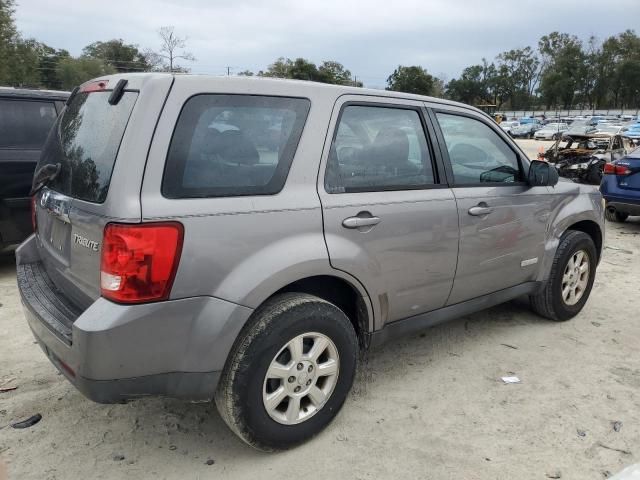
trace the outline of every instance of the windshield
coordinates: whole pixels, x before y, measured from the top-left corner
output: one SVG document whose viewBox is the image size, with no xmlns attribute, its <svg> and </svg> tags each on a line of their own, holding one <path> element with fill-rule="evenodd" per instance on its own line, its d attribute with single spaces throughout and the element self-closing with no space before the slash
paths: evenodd
<svg viewBox="0 0 640 480">
<path fill-rule="evenodd" d="M 61 163 L 61 170 L 58 176 L 47 185 L 51 188 L 66 195 L 91 202 L 102 203 L 106 198 L 113 169 L 118 151 L 129 117 L 138 94 L 134 92 L 125 92 L 119 102 L 114 106 L 107 102 L 112 91 L 101 92 L 83 93 L 76 94 L 50 132 L 46 142 L 37 168 L 50 164 Z"/>
</svg>

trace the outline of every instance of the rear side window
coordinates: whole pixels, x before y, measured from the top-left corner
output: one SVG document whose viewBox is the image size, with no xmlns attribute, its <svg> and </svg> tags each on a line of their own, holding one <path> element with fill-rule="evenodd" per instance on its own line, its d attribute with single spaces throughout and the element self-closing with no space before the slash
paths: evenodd
<svg viewBox="0 0 640 480">
<path fill-rule="evenodd" d="M 70 197 L 101 204 L 106 198 L 112 173 L 121 141 L 138 94 L 134 92 L 125 92 L 118 103 L 114 106 L 107 102 L 112 91 L 80 93 L 75 96 L 59 118 L 54 129 L 49 134 L 37 168 L 47 164 L 61 163 L 60 174 L 47 186 Z"/>
<path fill-rule="evenodd" d="M 40 149 L 46 140 L 48 133 L 55 121 L 57 114 L 53 102 L 18 100 L 0 99 L 0 148 Z"/>
<path fill-rule="evenodd" d="M 183 198 L 274 194 L 279 192 L 283 187 L 300 138 L 310 106 L 309 100 L 299 98 L 235 95 L 204 94 L 192 97 L 186 102 L 178 119 L 167 157 L 161 192 L 166 198 Z"/>
</svg>

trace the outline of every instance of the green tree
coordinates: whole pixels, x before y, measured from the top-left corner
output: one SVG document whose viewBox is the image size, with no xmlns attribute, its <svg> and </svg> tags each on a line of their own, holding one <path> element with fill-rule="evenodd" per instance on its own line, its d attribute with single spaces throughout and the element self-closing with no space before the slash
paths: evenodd
<svg viewBox="0 0 640 480">
<path fill-rule="evenodd" d="M 110 65 L 106 64 L 103 60 L 95 58 L 85 57 L 75 58 L 70 57 L 61 59 L 57 67 L 57 76 L 61 84 L 61 88 L 70 90 L 88 80 L 109 74 L 116 73 L 115 68 Z"/>
<path fill-rule="evenodd" d="M 351 72 L 340 63 L 336 61 L 323 61 L 318 68 L 319 82 L 341 85 L 353 85 L 352 75 Z"/>
<path fill-rule="evenodd" d="M 300 57 L 293 60 L 283 57 L 279 57 L 264 71 L 257 72 L 259 76 L 305 80 L 342 85 L 353 85 L 362 86 L 362 82 L 354 82 L 351 77 L 351 72 L 340 63 L 336 61 L 323 61 L 319 66 L 308 60 Z"/>
<path fill-rule="evenodd" d="M 587 72 L 586 65 L 587 57 L 583 49 L 583 44 L 576 36 L 557 32 L 543 36 L 539 42 L 539 50 L 545 59 L 545 70 L 541 76 L 540 87 L 541 97 L 547 106 L 554 106 L 559 105 L 567 109 L 572 107 L 577 94 L 581 93 L 581 84 L 580 80 Z"/>
<path fill-rule="evenodd" d="M 446 85 L 446 93 L 448 98 L 468 104 L 487 103 L 495 101 L 491 91 L 496 89 L 495 67 L 484 59 L 482 65 L 473 65 L 465 68 L 462 73 L 459 79 L 453 79 Z"/>
<path fill-rule="evenodd" d="M 423 68 L 419 66 L 409 66 L 407 67 L 399 65 L 396 69 L 387 79 L 387 90 L 399 91 L 407 93 L 411 93 L 425 95 L 432 95 L 434 91 L 434 78 Z"/>
<path fill-rule="evenodd" d="M 504 100 L 512 107 L 520 106 L 528 108 L 540 77 L 540 61 L 535 51 L 530 47 L 526 47 L 510 50 L 502 53 L 497 56 L 497 69 L 498 81 L 504 95 Z"/>
<path fill-rule="evenodd" d="M 126 44 L 123 39 L 113 39 L 105 42 L 98 41 L 84 47 L 82 52 L 84 56 L 100 59 L 111 66 L 118 72 L 134 72 L 149 71 L 152 67 L 146 55 L 139 50 L 138 45 L 132 44 Z"/>
<path fill-rule="evenodd" d="M 13 63 L 16 55 L 15 48 L 18 37 L 14 19 L 15 4 L 14 0 L 0 0 L 0 85 L 9 85 L 13 84 L 14 77 L 12 73 Z"/>
</svg>

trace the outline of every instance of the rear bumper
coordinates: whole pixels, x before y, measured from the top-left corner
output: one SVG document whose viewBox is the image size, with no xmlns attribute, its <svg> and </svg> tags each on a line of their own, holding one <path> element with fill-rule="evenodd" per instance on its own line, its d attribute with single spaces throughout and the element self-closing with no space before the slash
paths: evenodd
<svg viewBox="0 0 640 480">
<path fill-rule="evenodd" d="M 120 305 L 100 298 L 84 311 L 63 310 L 68 303 L 47 277 L 44 269 L 40 268 L 33 235 L 19 247 L 16 254 L 20 293 L 27 321 L 36 339 L 49 359 L 71 383 L 87 397 L 100 403 L 116 403 L 144 396 L 157 395 L 181 398 L 195 401 L 212 399 L 220 374 L 237 335 L 251 313 L 251 309 L 211 297 L 198 297 L 139 305 Z"/>
<path fill-rule="evenodd" d="M 632 216 L 640 216 L 640 203 L 627 203 L 623 201 L 619 201 L 613 200 L 615 201 L 606 201 L 606 208 L 613 208 L 617 211 L 622 213 L 626 213 Z"/>
</svg>

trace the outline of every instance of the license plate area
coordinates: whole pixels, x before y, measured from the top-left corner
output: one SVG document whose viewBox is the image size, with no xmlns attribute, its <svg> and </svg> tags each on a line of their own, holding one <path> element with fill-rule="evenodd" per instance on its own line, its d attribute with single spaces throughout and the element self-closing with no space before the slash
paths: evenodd
<svg viewBox="0 0 640 480">
<path fill-rule="evenodd" d="M 71 224 L 69 218 L 69 213 L 70 199 L 47 189 L 43 194 L 40 200 L 38 219 L 38 229 L 40 240 L 50 252 L 54 253 L 56 257 L 67 265 L 70 253 Z"/>
</svg>

